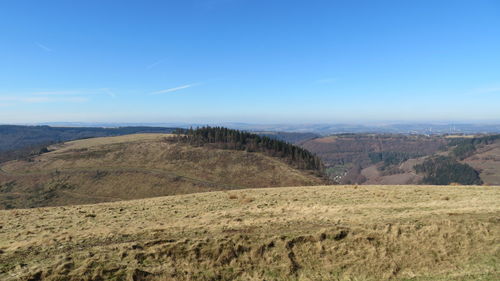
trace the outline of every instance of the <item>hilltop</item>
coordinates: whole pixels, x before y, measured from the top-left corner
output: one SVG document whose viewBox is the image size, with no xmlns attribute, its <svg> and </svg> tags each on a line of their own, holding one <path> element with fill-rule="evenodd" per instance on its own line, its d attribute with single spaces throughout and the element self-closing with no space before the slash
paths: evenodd
<svg viewBox="0 0 500 281">
<path fill-rule="evenodd" d="M 7 162 L 0 165 L 0 208 L 20 208 L 104 202 L 208 191 L 263 187 L 316 185 L 324 183 L 323 179 L 312 171 L 296 168 L 293 163 L 280 157 L 274 157 L 262 152 L 251 152 L 244 150 L 226 149 L 214 146 L 195 145 L 183 142 L 173 141 L 173 134 L 134 134 L 122 136 L 85 139 L 49 146 L 44 153 L 21 160 Z"/>
<path fill-rule="evenodd" d="M 68 141 L 96 137 L 118 136 L 122 135 L 142 133 L 170 133 L 177 128 L 155 127 L 140 127 L 136 126 L 126 127 L 112 127 L 108 128 L 102 127 L 71 127 L 31 126 L 9 125 L 0 125 L 0 163 L 6 161 L 24 158 L 39 151 L 48 145 Z"/>
<path fill-rule="evenodd" d="M 9 210 L 0 211 L 0 279 L 7 280 L 272 280 L 496 280 L 500 272 L 500 191 L 499 187 L 465 186 L 318 186 L 222 191 L 88 205 Z"/>
</svg>

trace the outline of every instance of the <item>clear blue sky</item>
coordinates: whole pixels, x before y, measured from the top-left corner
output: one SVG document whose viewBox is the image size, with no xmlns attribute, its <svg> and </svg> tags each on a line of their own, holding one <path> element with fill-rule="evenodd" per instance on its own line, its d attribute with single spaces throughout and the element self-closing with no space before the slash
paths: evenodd
<svg viewBox="0 0 500 281">
<path fill-rule="evenodd" d="M 229 122 L 274 123 L 401 121 L 482 121 L 500 120 L 500 1 L 496 0 L 333 1 L 216 0 L 134 1 L 81 0 L 77 1 L 2 0 L 0 4 L 0 123 L 47 122 L 53 121 L 106 122 Z"/>
</svg>

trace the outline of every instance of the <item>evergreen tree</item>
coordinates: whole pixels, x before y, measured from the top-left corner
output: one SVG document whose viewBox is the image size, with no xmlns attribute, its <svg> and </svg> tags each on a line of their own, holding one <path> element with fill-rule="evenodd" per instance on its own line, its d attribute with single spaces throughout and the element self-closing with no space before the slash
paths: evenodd
<svg viewBox="0 0 500 281">
<path fill-rule="evenodd" d="M 199 146 L 208 145 L 214 146 L 220 148 L 239 150 L 244 150 L 250 152 L 262 152 L 271 156 L 283 158 L 293 165 L 301 169 L 312 170 L 316 171 L 323 176 L 324 168 L 320 158 L 308 151 L 302 148 L 286 142 L 255 134 L 221 127 L 210 127 L 208 126 L 195 129 L 191 128 L 190 129 L 176 132 L 176 136 L 170 139 L 174 141 L 186 143 Z"/>
</svg>

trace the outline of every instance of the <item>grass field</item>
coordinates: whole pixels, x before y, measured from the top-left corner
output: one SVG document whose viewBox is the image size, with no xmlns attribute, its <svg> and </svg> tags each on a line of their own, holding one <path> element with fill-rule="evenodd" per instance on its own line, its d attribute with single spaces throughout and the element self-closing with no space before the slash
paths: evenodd
<svg viewBox="0 0 500 281">
<path fill-rule="evenodd" d="M 207 147 L 196 147 L 185 144 L 168 142 L 169 134 L 137 134 L 122 136 L 87 139 L 69 142 L 50 147 L 51 152 L 40 155 L 26 161 L 12 161 L 0 165 L 0 209 L 40 207 L 103 202 L 210 191 L 264 187 L 318 185 L 326 182 L 310 172 L 296 169 L 279 158 L 271 157 L 262 153 L 220 149 Z"/>
<path fill-rule="evenodd" d="M 0 280 L 129 280 L 500 280 L 500 187 L 452 186 L 319 186 L 223 191 L 88 205 L 9 210 L 0 211 Z"/>
</svg>

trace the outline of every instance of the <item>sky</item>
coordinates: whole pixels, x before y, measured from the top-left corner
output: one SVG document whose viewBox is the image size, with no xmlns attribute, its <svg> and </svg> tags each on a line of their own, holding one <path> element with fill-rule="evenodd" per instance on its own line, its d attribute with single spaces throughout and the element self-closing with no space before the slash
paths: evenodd
<svg viewBox="0 0 500 281">
<path fill-rule="evenodd" d="M 0 123 L 83 122 L 187 122 L 207 123 L 228 122 L 263 123 L 342 123 L 449 121 L 485 122 L 500 121 L 500 0 L 402 0 L 386 1 L 332 0 L 328 1 L 260 0 L 185 0 L 171 1 L 82 0 L 78 1 L 2 0 L 0 4 Z"/>
</svg>

